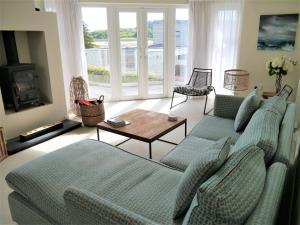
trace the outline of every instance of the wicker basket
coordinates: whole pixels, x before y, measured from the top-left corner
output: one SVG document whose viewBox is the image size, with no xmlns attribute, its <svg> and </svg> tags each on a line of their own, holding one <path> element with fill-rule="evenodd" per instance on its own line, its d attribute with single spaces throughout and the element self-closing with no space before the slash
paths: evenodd
<svg viewBox="0 0 300 225">
<path fill-rule="evenodd" d="M 3 132 L 3 128 L 1 126 L 0 129 L 0 161 L 4 160 L 7 156 L 7 150 L 5 141 Z"/>
<path fill-rule="evenodd" d="M 97 102 L 99 103 L 96 105 L 87 106 L 85 105 L 80 105 L 81 114 L 82 118 L 82 121 L 85 126 L 95 126 L 100 122 L 104 121 L 105 119 L 105 112 L 103 103 L 104 97 L 102 94 Z"/>
</svg>

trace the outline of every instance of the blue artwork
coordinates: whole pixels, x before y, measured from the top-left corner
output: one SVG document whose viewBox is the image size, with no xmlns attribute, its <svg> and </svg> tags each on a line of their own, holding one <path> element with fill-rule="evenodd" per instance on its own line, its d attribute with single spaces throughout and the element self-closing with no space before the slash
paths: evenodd
<svg viewBox="0 0 300 225">
<path fill-rule="evenodd" d="M 258 50 L 283 51 L 290 51 L 294 50 L 296 34 L 298 24 L 298 20 L 299 14 L 281 14 L 279 15 L 264 15 L 260 16 L 259 33 L 257 47 Z"/>
</svg>

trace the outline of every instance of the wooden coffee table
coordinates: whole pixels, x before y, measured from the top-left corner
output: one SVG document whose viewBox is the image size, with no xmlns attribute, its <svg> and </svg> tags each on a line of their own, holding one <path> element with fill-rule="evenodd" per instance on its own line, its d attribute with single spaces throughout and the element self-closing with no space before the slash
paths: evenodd
<svg viewBox="0 0 300 225">
<path fill-rule="evenodd" d="M 168 115 L 166 114 L 149 111 L 140 109 L 137 109 L 121 115 L 119 117 L 125 120 L 130 122 L 130 124 L 119 128 L 114 128 L 109 125 L 105 122 L 97 123 L 97 136 L 99 141 L 100 138 L 99 130 L 103 130 L 124 136 L 129 138 L 116 145 L 116 147 L 126 142 L 131 139 L 139 140 L 145 142 L 149 144 L 149 158 L 152 159 L 152 148 L 151 144 L 155 141 L 160 141 L 175 145 L 178 143 L 170 142 L 159 138 L 161 137 L 178 127 L 184 124 L 185 126 L 185 137 L 187 134 L 187 118 L 178 117 L 177 121 L 168 121 Z"/>
</svg>

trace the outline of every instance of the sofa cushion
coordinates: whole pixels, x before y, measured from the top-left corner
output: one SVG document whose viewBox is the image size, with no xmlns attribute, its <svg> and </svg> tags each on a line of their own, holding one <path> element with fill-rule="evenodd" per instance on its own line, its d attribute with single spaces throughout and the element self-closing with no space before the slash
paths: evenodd
<svg viewBox="0 0 300 225">
<path fill-rule="evenodd" d="M 178 186 L 173 217 L 175 218 L 179 217 L 186 212 L 192 201 L 194 197 L 199 186 L 217 170 L 220 168 L 225 161 L 228 155 L 230 148 L 230 138 L 226 137 L 221 139 L 209 147 L 208 146 L 208 150 L 203 152 L 199 157 L 195 157 L 191 162 L 181 178 Z"/>
<path fill-rule="evenodd" d="M 263 109 L 271 111 L 277 113 L 283 117 L 285 113 L 287 105 L 287 103 L 285 99 L 279 96 L 275 96 L 263 101 L 263 102 L 260 108 Z"/>
<path fill-rule="evenodd" d="M 263 191 L 266 174 L 266 170 L 264 160 L 264 151 L 253 145 L 251 146 L 247 146 L 240 151 L 234 153 L 230 156 L 225 164 L 211 177 L 207 181 L 201 185 L 196 194 L 189 210 L 185 216 L 183 224 L 194 224 L 203 225 L 212 224 L 216 225 L 231 224 L 243 224 L 257 204 Z"/>
<path fill-rule="evenodd" d="M 236 132 L 234 129 L 234 120 L 228 119 L 212 116 L 204 116 L 202 120 L 194 127 L 190 133 L 191 136 L 194 136 L 210 140 L 216 141 L 224 137 L 231 137 L 233 144 L 236 142 L 240 135 L 240 133 Z"/>
<path fill-rule="evenodd" d="M 235 131 L 240 131 L 244 129 L 251 118 L 253 114 L 259 107 L 261 99 L 259 97 L 257 89 L 255 89 L 246 97 L 245 98 L 240 106 L 234 121 L 234 127 Z"/>
<path fill-rule="evenodd" d="M 161 159 L 161 162 L 171 167 L 173 167 L 179 170 L 184 171 L 185 171 L 188 166 L 193 159 L 198 158 L 207 151 L 208 151 L 209 147 L 213 145 L 215 141 L 212 141 L 192 136 L 188 136 L 178 145 L 165 156 Z"/>
<path fill-rule="evenodd" d="M 262 109 L 258 109 L 252 117 L 248 125 L 243 133 L 236 143 L 233 149 L 237 150 L 247 145 L 255 145 L 264 150 L 265 154 L 265 162 L 269 164 L 273 157 L 276 152 L 278 143 L 278 137 L 281 120 L 281 116 L 274 112 Z"/>
<path fill-rule="evenodd" d="M 173 211 L 175 198 L 178 184 L 183 172 L 171 169 L 161 164 L 129 153 L 104 143 L 92 140 L 85 140 L 73 144 L 41 157 L 26 164 L 14 170 L 7 175 L 6 180 L 10 187 L 30 201 L 34 205 L 54 219 L 62 224 L 70 224 L 67 214 L 63 197 L 64 191 L 70 186 L 89 191 L 127 210 L 140 215 L 155 222 L 163 224 L 168 224 L 173 223 Z"/>
</svg>

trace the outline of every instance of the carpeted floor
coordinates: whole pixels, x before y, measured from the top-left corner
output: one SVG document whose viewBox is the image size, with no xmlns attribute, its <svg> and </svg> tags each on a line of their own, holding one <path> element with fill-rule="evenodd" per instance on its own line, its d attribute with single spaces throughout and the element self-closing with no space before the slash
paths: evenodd
<svg viewBox="0 0 300 225">
<path fill-rule="evenodd" d="M 31 160 L 67 145 L 80 140 L 89 138 L 92 139 L 96 139 L 96 129 L 92 128 L 82 127 L 82 128 L 75 130 L 23 151 L 9 157 L 0 163 L 0 224 L 14 224 L 12 221 L 8 205 L 7 197 L 11 190 L 6 184 L 5 179 L 6 174 L 13 169 Z M 142 100 L 130 101 L 114 102 L 105 104 L 106 118 L 109 118 L 134 109 L 138 108 L 165 113 L 169 113 L 170 99 L 154 99 L 150 100 Z M 205 97 L 200 97 L 202 98 L 193 99 L 173 109 L 172 112 L 179 116 L 186 117 L 188 122 L 188 133 L 202 117 Z M 126 150 L 144 157 L 148 157 L 148 144 L 139 141 L 131 140 L 120 146 Z M 153 160 L 158 160 L 175 146 L 158 141 L 153 143 L 152 150 Z M 164 139 L 178 143 L 184 138 L 184 126 L 181 126 L 163 137 Z M 112 144 L 116 144 L 125 139 L 124 137 L 101 131 L 101 140 Z M 213 96 L 209 101 L 209 108 L 211 108 L 213 101 Z M 181 101 L 183 98 L 176 98 L 175 101 Z"/>
</svg>

